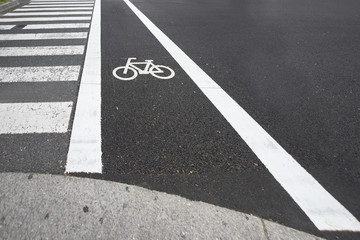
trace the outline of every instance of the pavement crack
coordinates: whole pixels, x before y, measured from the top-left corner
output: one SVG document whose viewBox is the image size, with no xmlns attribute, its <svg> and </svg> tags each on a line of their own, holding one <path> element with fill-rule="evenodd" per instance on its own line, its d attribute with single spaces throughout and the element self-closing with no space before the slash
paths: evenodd
<svg viewBox="0 0 360 240">
<path fill-rule="evenodd" d="M 265 224 L 262 218 L 260 218 L 263 228 L 265 236 L 267 240 L 270 240 L 267 229 L 266 228 Z"/>
</svg>

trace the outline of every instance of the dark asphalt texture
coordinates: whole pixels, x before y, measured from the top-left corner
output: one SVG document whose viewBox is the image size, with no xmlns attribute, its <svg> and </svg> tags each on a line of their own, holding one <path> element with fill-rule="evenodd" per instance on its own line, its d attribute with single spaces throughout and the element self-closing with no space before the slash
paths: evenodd
<svg viewBox="0 0 360 240">
<path fill-rule="evenodd" d="M 356 0 L 274 0 L 170 0 L 132 0 L 134 4 L 208 74 L 326 189 L 358 219 L 360 219 L 360 124 L 360 57 L 360 2 Z M 102 132 L 103 174 L 72 174 L 79 176 L 91 177 L 139 185 L 147 188 L 166 192 L 252 214 L 301 230 L 331 239 L 360 239 L 359 233 L 341 232 L 319 232 L 313 224 L 271 175 L 250 149 L 174 60 L 127 6 L 123 1 L 102 0 Z M 70 134 L 41 134 L 37 136 L 11 135 L 0 136 L 0 171 L 9 171 L 63 173 Z M 78 88 L 78 83 L 0 84 L 0 102 L 46 101 L 75 101 Z M 171 80 L 159 80 L 150 75 L 141 75 L 134 81 L 120 81 L 112 76 L 112 69 L 124 65 L 128 57 L 135 57 L 140 61 L 151 59 L 157 64 L 170 66 L 177 75 Z M 43 65 L 70 65 L 83 63 L 83 57 L 58 57 L 0 58 L 0 67 Z M 9 41 L 0 43 L 3 47 L 28 45 L 35 46 L 59 44 L 59 41 Z M 84 40 L 61 40 L 61 45 L 83 45 Z M 14 33 L 27 31 L 13 28 Z M 51 30 L 39 30 L 39 32 L 55 32 Z"/>
<path fill-rule="evenodd" d="M 170 1 L 131 1 L 226 91 L 232 97 L 311 174 L 339 201 L 360 220 L 360 213 L 359 110 L 359 106 L 360 46 L 360 28 L 359 2 L 314 1 L 192 1 L 188 0 Z M 261 216 L 298 229 L 321 235 L 288 195 L 274 179 L 242 140 L 146 28 L 123 2 L 103 0 L 102 8 L 102 127 L 104 179 L 122 181 L 172 193 Z M 175 70 L 176 76 L 170 80 L 158 80 L 149 75 L 141 75 L 134 81 L 127 82 L 115 79 L 112 75 L 112 69 L 125 64 L 128 57 L 135 57 L 139 60 L 153 59 L 155 63 L 168 66 Z M 328 238 L 344 237 L 353 238 L 351 233 L 325 233 Z"/>
</svg>

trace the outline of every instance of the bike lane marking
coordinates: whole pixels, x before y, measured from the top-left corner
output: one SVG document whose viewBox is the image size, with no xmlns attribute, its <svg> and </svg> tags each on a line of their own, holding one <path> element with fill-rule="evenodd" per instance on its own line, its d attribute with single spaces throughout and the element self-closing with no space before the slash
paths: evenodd
<svg viewBox="0 0 360 240">
<path fill-rule="evenodd" d="M 74 172 L 85 172 L 102 173 L 102 167 L 101 132 L 101 34 L 100 24 L 101 4 L 101 0 L 97 0 L 93 12 L 93 17 L 89 34 L 88 42 L 82 76 L 81 78 L 79 91 L 72 130 L 65 172 L 67 173 Z"/>
<path fill-rule="evenodd" d="M 172 41 L 158 28 L 139 10 L 128 0 L 123 0 L 129 7 L 178 63 L 207 97 L 226 119 L 247 144 L 267 168 L 274 177 L 306 214 L 319 230 L 326 231 L 360 231 L 360 222 L 347 210 L 329 193 L 290 155 L 240 106 L 212 79 Z"/>
</svg>

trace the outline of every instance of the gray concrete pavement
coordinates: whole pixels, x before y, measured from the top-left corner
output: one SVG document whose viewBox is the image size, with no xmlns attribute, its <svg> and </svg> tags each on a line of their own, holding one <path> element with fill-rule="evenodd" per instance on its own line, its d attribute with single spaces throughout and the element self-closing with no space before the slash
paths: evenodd
<svg viewBox="0 0 360 240">
<path fill-rule="evenodd" d="M 178 196 L 145 189 L 140 187 L 118 183 L 92 179 L 55 175 L 15 173 L 0 173 L 0 239 L 158 239 L 321 239 L 312 235 L 302 232 L 250 215 L 201 202 L 191 201 Z"/>
</svg>

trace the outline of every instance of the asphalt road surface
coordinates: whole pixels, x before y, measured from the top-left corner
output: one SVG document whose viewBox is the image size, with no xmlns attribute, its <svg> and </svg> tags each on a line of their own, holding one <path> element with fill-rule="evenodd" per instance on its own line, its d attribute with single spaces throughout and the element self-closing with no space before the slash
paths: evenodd
<svg viewBox="0 0 360 240">
<path fill-rule="evenodd" d="M 17 17 L 4 15 L 0 20 L 0 26 L 13 26 L 0 31 L 0 65 L 3 76 L 8 76 L 6 69 L 18 67 L 60 67 L 46 71 L 60 72 L 57 78 L 47 79 L 36 70 L 27 68 L 27 75 L 38 75 L 38 80 L 24 80 L 24 76 L 9 80 L 0 77 L 0 103 L 2 119 L 12 113 L 22 111 L 25 119 L 33 109 L 45 109 L 44 117 L 37 118 L 36 122 L 45 122 L 34 130 L 25 123 L 12 128 L 15 117 L 2 126 L 0 138 L 0 172 L 36 172 L 75 175 L 128 183 L 166 192 L 252 214 L 304 231 L 332 239 L 358 239 L 360 235 L 347 229 L 326 229 L 315 223 L 323 213 L 313 205 L 328 207 L 328 196 L 316 199 L 307 210 L 306 196 L 318 192 L 314 186 L 322 186 L 355 220 L 360 227 L 360 170 L 360 83 L 360 27 L 360 2 L 355 0 L 336 1 L 332 0 L 278 0 L 274 1 L 232 0 L 179 0 L 175 1 L 153 0 L 142 1 L 98 0 L 93 14 L 87 48 L 85 49 L 89 25 L 27 29 L 31 24 L 39 26 L 46 20 L 8 20 Z M 97 126 L 98 143 L 101 148 L 100 171 L 88 171 L 79 164 L 70 170 L 73 149 L 78 153 L 79 138 L 84 138 L 92 131 L 82 127 L 93 123 Z M 93 8 L 91 4 L 85 9 L 67 9 L 75 19 L 56 20 L 44 24 L 90 24 L 89 13 Z M 114 76 L 114 68 L 126 65 L 129 61 L 141 63 L 136 66 L 145 70 L 132 80 L 121 80 L 135 74 L 131 68 L 125 75 L 120 68 Z M 13 48 L 55 46 L 57 52 L 45 57 L 39 48 L 31 50 L 32 56 L 20 54 L 28 50 Z M 16 40 L 15 34 L 60 33 L 49 39 L 20 39 Z M 284 161 L 273 167 L 273 163 L 282 158 L 299 164 L 288 168 Z M 90 152 L 91 158 L 100 152 L 84 148 L 85 155 Z M 40 12 L 55 12 L 59 10 L 33 10 L 38 18 Z M 147 66 L 145 60 L 153 60 L 154 68 Z M 82 106 L 92 113 L 88 116 L 82 113 Z M 88 75 L 100 77 L 87 83 Z M 240 108 L 245 110 L 250 116 L 241 115 Z M 171 75 L 173 70 L 174 76 L 169 79 L 160 79 Z M 17 54 L 1 54 L 7 50 Z M 91 72 L 101 66 L 101 72 Z M 83 35 L 67 35 L 63 33 L 74 33 Z M 93 92 L 87 94 L 88 85 Z M 65 115 L 57 120 L 58 113 Z M 261 145 L 262 138 L 268 141 Z M 66 47 L 72 48 L 66 53 Z"/>
</svg>

